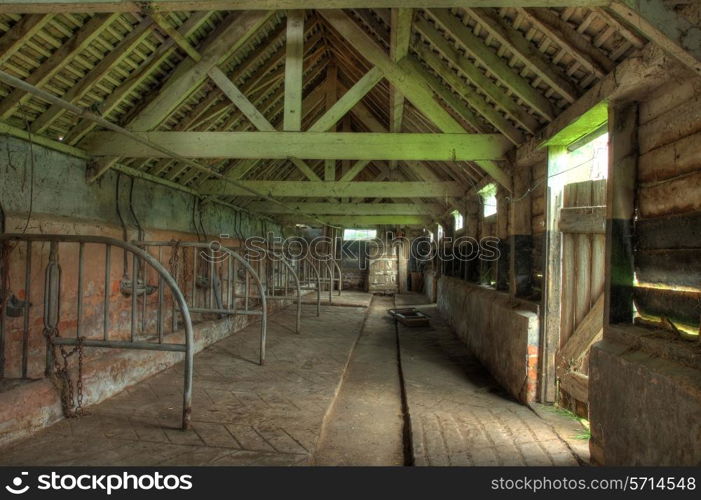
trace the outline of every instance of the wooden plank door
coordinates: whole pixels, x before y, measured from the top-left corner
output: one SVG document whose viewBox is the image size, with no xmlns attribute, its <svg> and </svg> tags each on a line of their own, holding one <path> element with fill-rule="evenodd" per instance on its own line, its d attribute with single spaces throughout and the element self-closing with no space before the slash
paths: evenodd
<svg viewBox="0 0 701 500">
<path fill-rule="evenodd" d="M 563 186 L 562 205 L 558 215 L 557 227 L 561 237 L 561 267 L 559 348 L 555 355 L 556 373 L 559 388 L 558 401 L 566 407 L 583 416 L 588 414 L 588 374 L 589 348 L 602 336 L 604 300 L 603 293 L 605 276 L 604 272 L 606 199 L 606 180 L 598 180 L 573 183 Z"/>
</svg>

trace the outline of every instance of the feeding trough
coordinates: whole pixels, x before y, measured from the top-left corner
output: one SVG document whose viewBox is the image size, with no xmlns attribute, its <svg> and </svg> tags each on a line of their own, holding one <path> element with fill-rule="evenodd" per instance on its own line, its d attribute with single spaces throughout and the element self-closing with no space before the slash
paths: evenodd
<svg viewBox="0 0 701 500">
<path fill-rule="evenodd" d="M 406 326 L 413 327 L 421 327 L 430 325 L 429 316 L 415 308 L 405 308 L 401 309 L 389 309 L 388 312 L 395 320 Z"/>
</svg>

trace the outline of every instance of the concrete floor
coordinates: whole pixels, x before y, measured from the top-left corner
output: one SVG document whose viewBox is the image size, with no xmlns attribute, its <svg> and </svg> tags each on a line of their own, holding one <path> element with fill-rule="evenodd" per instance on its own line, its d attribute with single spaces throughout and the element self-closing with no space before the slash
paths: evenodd
<svg viewBox="0 0 701 500">
<path fill-rule="evenodd" d="M 258 331 L 254 325 L 210 347 L 195 357 L 193 429 L 186 432 L 178 430 L 182 379 L 180 365 L 171 368 L 90 409 L 88 416 L 64 421 L 0 450 L 0 465 L 411 465 L 577 465 L 575 455 L 549 422 L 508 398 L 442 322 L 432 305 L 424 308 L 432 317 L 430 328 L 396 328 L 385 311 L 391 307 L 426 302 L 423 296 L 374 297 L 358 292 L 344 292 L 346 307 L 324 306 L 318 319 L 313 305 L 304 305 L 301 335 L 293 333 L 294 309 L 289 307 L 270 318 L 266 366 L 256 366 Z M 402 400 L 402 375 L 406 394 Z"/>
</svg>

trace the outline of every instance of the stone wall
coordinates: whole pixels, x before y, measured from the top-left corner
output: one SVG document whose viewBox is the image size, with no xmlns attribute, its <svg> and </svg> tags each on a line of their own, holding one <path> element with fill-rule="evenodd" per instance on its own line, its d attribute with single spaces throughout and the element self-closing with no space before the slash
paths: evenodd
<svg viewBox="0 0 701 500">
<path fill-rule="evenodd" d="M 6 232 L 96 235 L 122 239 L 122 229 L 117 207 L 118 198 L 122 217 L 127 225 L 127 239 L 137 239 L 136 220 L 143 227 L 145 240 L 170 240 L 195 241 L 206 233 L 206 239 L 226 234 L 234 238 L 281 232 L 278 226 L 255 216 L 237 215 L 232 208 L 207 203 L 197 214 L 194 196 L 142 180 L 135 180 L 132 191 L 131 178 L 109 171 L 95 186 L 85 183 L 86 164 L 84 160 L 9 137 L 0 136 L 0 205 Z M 50 380 L 44 378 L 46 340 L 43 335 L 43 286 L 49 245 L 33 245 L 31 282 L 30 321 L 28 375 L 33 381 L 20 381 L 21 372 L 22 318 L 7 318 L 4 342 L 5 371 L 0 392 L 0 444 L 24 436 L 62 417 L 57 391 Z M 125 351 L 86 348 L 85 377 L 86 404 L 96 403 L 181 360 L 181 354 L 129 350 Z M 102 314 L 101 300 L 104 295 L 104 250 L 94 245 L 85 245 L 83 335 L 92 336 L 101 332 Z M 75 331 L 76 303 L 77 249 L 61 245 L 62 289 L 61 330 L 67 335 Z M 122 269 L 121 251 L 112 252 L 112 278 L 110 282 L 110 338 L 128 335 L 130 301 L 121 295 L 119 285 Z M 204 317 L 195 325 L 198 350 L 245 327 L 251 317 L 237 316 L 234 320 L 208 321 Z M 24 282 L 24 249 L 21 244 L 10 253 L 9 288 L 21 301 L 26 297 Z M 155 293 L 149 300 L 150 313 L 154 311 Z M 270 308 L 283 306 L 279 301 L 271 301 Z M 165 312 L 165 324 L 169 324 L 169 312 Z"/>
<path fill-rule="evenodd" d="M 443 316 L 471 351 L 512 396 L 524 403 L 535 400 L 537 386 L 538 347 L 539 337 L 539 321 L 536 306 L 531 303 L 514 299 L 507 294 L 451 277 L 443 276 L 438 279 L 437 294 L 437 305 Z"/>
<path fill-rule="evenodd" d="M 672 80 L 638 104 L 637 192 L 635 200 L 634 251 L 633 256 L 637 282 L 633 288 L 633 298 L 641 327 L 622 323 L 604 326 L 604 341 L 591 348 L 589 398 L 592 435 L 590 442 L 591 456 L 596 463 L 608 465 L 700 465 L 701 460 L 701 344 L 698 339 L 701 265 L 699 222 L 701 214 L 701 79 L 690 76 Z M 675 323 L 676 332 L 656 329 L 667 326 Z"/>
<path fill-rule="evenodd" d="M 701 349 L 687 342 L 670 339 L 668 335 L 636 327 L 608 327 L 606 339 L 591 349 L 590 398 L 590 412 L 592 435 L 590 446 L 592 461 L 598 465 L 682 466 L 698 466 L 701 462 Z"/>
<path fill-rule="evenodd" d="M 8 136 L 0 136 L 0 206 L 7 216 L 17 215 L 17 224 L 8 224 L 5 232 L 22 232 L 31 204 L 33 218 L 41 216 L 73 223 L 79 223 L 93 226 L 91 234 L 99 234 L 103 225 L 120 226 L 116 203 L 117 179 L 120 183 L 119 198 L 122 215 L 129 227 L 129 238 L 135 238 L 136 226 L 129 209 L 130 178 L 113 171 L 107 172 L 95 185 L 88 185 L 85 181 L 86 161 Z M 143 180 L 135 179 L 133 190 L 133 210 L 144 229 L 157 229 L 196 234 L 200 229 L 195 229 L 193 215 L 195 199 L 192 195 Z M 242 214 L 240 218 L 235 216 L 236 212 L 225 206 L 209 203 L 201 207 L 202 226 L 207 234 L 213 235 L 241 233 L 245 237 L 263 234 L 269 231 L 280 234 L 278 226 L 259 218 Z M 31 220 L 26 232 L 41 232 L 37 221 Z"/>
</svg>

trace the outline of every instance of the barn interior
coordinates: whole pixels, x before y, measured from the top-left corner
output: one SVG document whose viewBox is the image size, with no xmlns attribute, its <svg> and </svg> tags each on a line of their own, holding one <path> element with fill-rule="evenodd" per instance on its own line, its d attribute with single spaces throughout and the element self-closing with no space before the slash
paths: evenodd
<svg viewBox="0 0 701 500">
<path fill-rule="evenodd" d="M 694 0 L 45 0 L 2 0 L 0 9 L 0 465 L 700 465 L 701 457 L 701 4 Z"/>
</svg>

